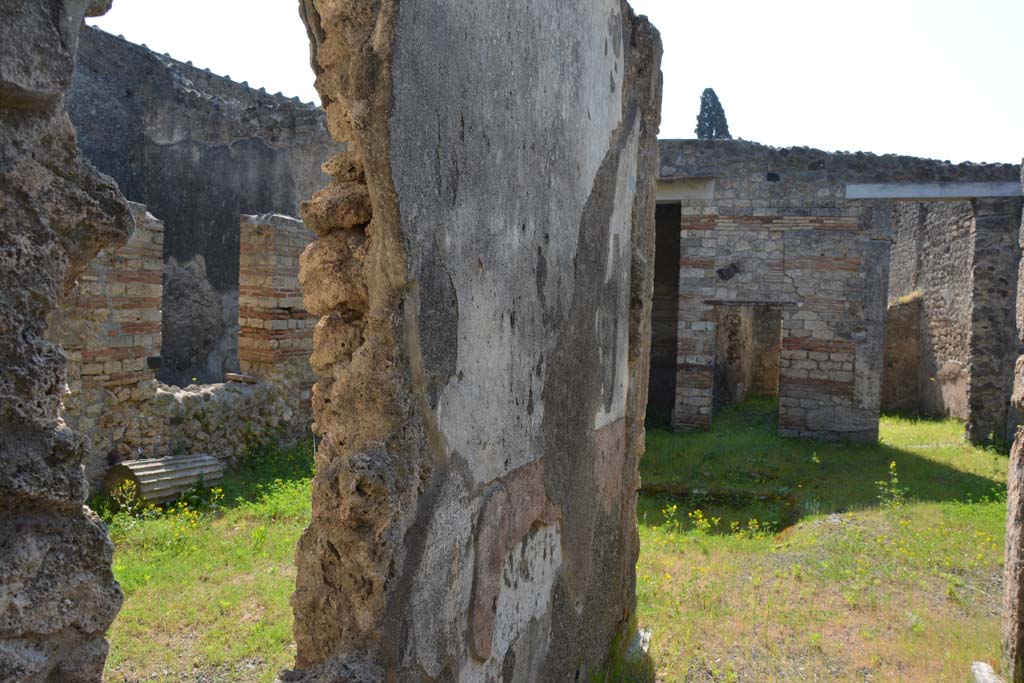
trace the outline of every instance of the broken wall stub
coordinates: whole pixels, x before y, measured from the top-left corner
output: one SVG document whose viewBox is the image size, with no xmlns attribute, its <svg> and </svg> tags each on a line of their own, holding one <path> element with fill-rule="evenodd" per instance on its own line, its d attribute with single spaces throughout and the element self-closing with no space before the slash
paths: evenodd
<svg viewBox="0 0 1024 683">
<path fill-rule="evenodd" d="M 776 149 L 744 141 L 662 141 L 660 177 L 667 197 L 680 201 L 682 211 L 677 397 L 672 426 L 678 429 L 706 428 L 710 425 L 714 382 L 714 305 L 766 302 L 792 304 L 784 309 L 779 385 L 781 434 L 872 440 L 876 438 L 882 364 L 892 202 L 845 199 L 846 183 L 977 181 L 1003 180 L 1020 172 L 1014 165 L 956 165 L 893 155 L 831 153 L 805 148 Z"/>
<path fill-rule="evenodd" d="M 110 4 L 83 0 L 0 1 L 0 152 L 0 344 L 0 586 L 0 677 L 6 680 L 98 683 L 108 648 L 104 635 L 118 610 L 123 596 L 111 573 L 112 546 L 98 517 L 84 506 L 88 486 L 81 472 L 86 439 L 61 421 L 59 412 L 66 360 L 60 348 L 44 338 L 47 316 L 101 247 L 124 242 L 132 231 L 132 215 L 113 182 L 95 172 L 76 152 L 74 131 L 64 109 L 64 95 L 71 82 L 79 29 L 86 14 L 101 14 Z"/>
<path fill-rule="evenodd" d="M 649 345 L 654 236 L 654 180 L 660 97 L 660 42 L 655 30 L 620 0 L 523 3 L 416 0 L 365 5 L 347 0 L 305 0 L 302 10 L 314 48 L 314 66 L 332 134 L 353 149 L 325 165 L 336 181 L 304 207 L 304 220 L 320 237 L 302 255 L 305 306 L 318 317 L 312 361 L 319 376 L 313 396 L 316 431 L 320 434 L 311 523 L 299 542 L 295 616 L 298 680 L 587 681 L 607 659 L 617 636 L 625 636 L 635 608 L 637 460 L 642 449 Z"/>
<path fill-rule="evenodd" d="M 881 405 L 883 410 L 913 412 L 918 410 L 921 404 L 921 367 L 922 300 L 920 296 L 913 296 L 906 299 L 893 301 L 888 305 L 886 314 Z"/>
<path fill-rule="evenodd" d="M 137 229 L 125 245 L 103 250 L 78 278 L 78 282 L 51 317 L 47 338 L 64 346 L 68 355 L 68 387 L 60 414 L 69 425 L 89 438 L 84 470 L 92 492 L 99 491 L 111 466 L 124 460 L 206 452 L 229 464 L 241 459 L 251 446 L 267 443 L 287 444 L 310 437 L 312 372 L 309 361 L 315 320 L 304 311 L 299 284 L 299 255 L 314 236 L 297 219 L 273 214 L 241 217 L 239 342 L 244 370 L 255 375 L 221 383 L 175 387 L 156 380 L 152 367 L 162 345 L 161 290 L 163 224 L 139 204 L 131 204 Z"/>
<path fill-rule="evenodd" d="M 239 252 L 239 215 L 273 212 L 297 216 L 300 203 L 324 184 L 320 164 L 341 148 L 326 132 L 323 111 L 312 104 L 256 90 L 87 26 L 83 31 L 81 55 L 69 99 L 69 110 L 82 152 L 98 169 L 112 176 L 128 198 L 144 204 L 165 223 L 165 262 L 163 363 L 157 374 L 162 381 L 182 386 L 195 382 L 221 382 L 225 371 L 237 371 Z"/>
</svg>

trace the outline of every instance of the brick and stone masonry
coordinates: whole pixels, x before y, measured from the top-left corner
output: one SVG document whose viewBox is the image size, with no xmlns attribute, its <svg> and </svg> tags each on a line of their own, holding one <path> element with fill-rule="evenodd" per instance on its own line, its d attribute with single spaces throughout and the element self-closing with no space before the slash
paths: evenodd
<svg viewBox="0 0 1024 683">
<path fill-rule="evenodd" d="M 778 380 L 780 434 L 871 440 L 876 439 L 883 368 L 883 345 L 894 201 L 845 199 L 846 183 L 973 180 L 1003 180 L 1019 171 L 1013 165 L 956 165 L 892 155 L 828 153 L 806 148 L 777 149 L 739 140 L 662 141 L 659 201 L 677 201 L 681 207 L 676 396 L 671 425 L 678 430 L 709 428 L 714 410 L 716 356 L 728 351 L 719 347 L 716 325 L 722 306 L 776 307 L 782 314 Z M 990 293 L 1003 280 L 984 269 L 978 279 L 991 278 Z M 975 401 L 979 405 L 991 403 L 991 392 L 981 392 Z M 994 306 L 1006 311 L 1006 299 Z"/>
<path fill-rule="evenodd" d="M 265 379 L 286 379 L 304 382 L 303 399 L 308 404 L 314 378 L 308 361 L 313 349 L 313 329 L 318 319 L 304 309 L 298 276 L 301 254 L 315 238 L 315 234 L 306 229 L 300 220 L 277 214 L 265 214 L 258 216 L 242 216 L 240 224 L 239 333 L 239 360 L 242 372 L 253 374 Z"/>
<path fill-rule="evenodd" d="M 137 227 L 125 246 L 103 250 L 89 265 L 65 301 L 51 317 L 47 338 L 62 344 L 68 356 L 68 387 L 63 399 L 62 415 L 67 423 L 90 438 L 84 471 L 92 489 L 98 490 L 110 465 L 123 460 L 203 451 L 229 463 L 243 456 L 249 444 L 273 441 L 285 444 L 307 436 L 311 417 L 310 392 L 313 379 L 309 361 L 314 321 L 303 309 L 298 276 L 300 254 L 314 237 L 299 220 L 275 214 L 241 217 L 240 290 L 243 294 L 238 330 L 244 370 L 259 379 L 257 383 L 223 382 L 175 387 L 160 382 L 153 376 L 161 345 L 161 278 L 164 267 L 162 248 L 163 224 L 139 204 L 131 204 Z"/>
</svg>

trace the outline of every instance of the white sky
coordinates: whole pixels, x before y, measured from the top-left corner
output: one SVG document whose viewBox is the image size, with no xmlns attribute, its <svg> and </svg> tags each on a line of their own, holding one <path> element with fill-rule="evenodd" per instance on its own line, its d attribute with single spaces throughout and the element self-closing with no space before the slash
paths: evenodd
<svg viewBox="0 0 1024 683">
<path fill-rule="evenodd" d="M 663 67 L 665 86 L 661 138 L 692 137 L 702 88 L 713 86 L 723 104 L 733 136 L 778 146 L 803 145 L 830 150 L 888 152 L 951 160 L 1019 162 L 1024 154 L 1024 75 L 1021 58 L 1024 0 L 773 0 L 631 0 L 636 12 L 648 15 L 661 32 L 665 48 Z M 308 43 L 293 0 L 116 0 L 110 14 L 89 23 L 174 57 L 268 90 L 314 102 L 313 76 L 308 64 Z"/>
</svg>

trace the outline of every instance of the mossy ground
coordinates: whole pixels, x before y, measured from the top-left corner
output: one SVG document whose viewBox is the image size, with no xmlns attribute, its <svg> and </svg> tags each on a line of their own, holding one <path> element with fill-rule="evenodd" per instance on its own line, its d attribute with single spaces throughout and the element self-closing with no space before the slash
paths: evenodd
<svg viewBox="0 0 1024 683">
<path fill-rule="evenodd" d="M 878 445 L 840 444 L 780 438 L 775 433 L 775 403 L 756 399 L 718 414 L 712 432 L 686 435 L 652 430 L 641 466 L 645 490 L 639 506 L 641 553 L 638 565 L 638 624 L 653 630 L 650 667 L 664 683 L 718 681 L 966 681 L 972 659 L 998 663 L 998 617 L 1005 508 L 1006 456 L 964 443 L 961 423 L 884 416 Z M 289 598 L 294 586 L 294 546 L 309 517 L 312 447 L 295 449 L 259 451 L 223 481 L 222 493 L 191 496 L 182 505 L 135 515 L 115 514 L 98 500 L 116 545 L 114 572 L 127 593 L 124 607 L 112 629 L 106 681 L 268 683 L 294 659 Z M 621 670 L 616 680 L 638 680 Z"/>
</svg>

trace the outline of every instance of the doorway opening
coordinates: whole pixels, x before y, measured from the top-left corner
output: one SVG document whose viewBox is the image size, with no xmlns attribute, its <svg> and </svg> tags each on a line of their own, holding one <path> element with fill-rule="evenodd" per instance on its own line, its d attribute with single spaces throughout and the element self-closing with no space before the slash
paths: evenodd
<svg viewBox="0 0 1024 683">
<path fill-rule="evenodd" d="M 655 270 L 652 309 L 651 349 L 647 415 L 647 427 L 670 428 L 673 409 L 676 397 L 677 339 L 677 328 L 679 301 L 681 203 L 659 203 L 656 208 Z"/>
</svg>

